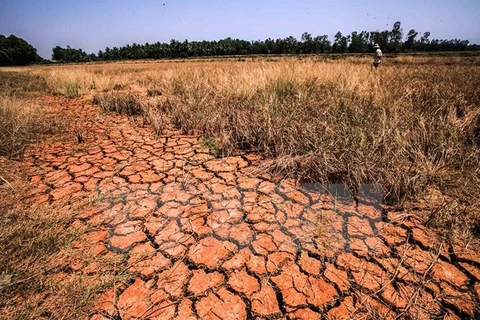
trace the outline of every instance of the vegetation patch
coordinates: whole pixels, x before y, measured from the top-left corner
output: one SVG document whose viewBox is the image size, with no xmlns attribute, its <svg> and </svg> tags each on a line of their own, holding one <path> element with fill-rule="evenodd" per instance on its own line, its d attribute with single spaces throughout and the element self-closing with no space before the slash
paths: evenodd
<svg viewBox="0 0 480 320">
<path fill-rule="evenodd" d="M 213 137 L 207 135 L 207 136 L 204 137 L 203 142 L 203 147 L 204 145 L 207 149 L 208 148 L 210 154 L 217 158 L 219 158 L 223 155 L 223 151 L 220 143 Z"/>
<path fill-rule="evenodd" d="M 223 150 L 232 154 L 237 148 L 257 151 L 274 160 L 267 166 L 271 170 L 310 181 L 325 183 L 345 183 L 354 191 L 363 183 L 382 184 L 386 201 L 401 206 L 406 199 L 419 199 L 427 195 L 429 190 L 439 190 L 442 195 L 442 210 L 446 210 L 445 203 L 458 201 L 473 205 L 480 200 L 480 151 L 478 122 L 480 118 L 478 89 L 480 82 L 474 77 L 470 66 L 449 67 L 445 66 L 409 68 L 405 66 L 392 66 L 376 71 L 365 65 L 345 62 L 327 64 L 299 63 L 294 65 L 285 62 L 280 65 L 264 66 L 241 70 L 235 66 L 223 69 L 179 72 L 165 83 L 165 90 L 176 97 L 168 109 L 177 127 L 186 131 L 199 130 L 219 141 Z M 475 222 L 470 221 L 471 231 L 477 230 L 478 215 L 469 215 Z M 442 213 L 442 220 L 455 215 L 453 211 Z M 469 212 L 474 208 L 468 204 L 465 208 Z"/>
<path fill-rule="evenodd" d="M 25 72 L 15 71 L 0 71 L 0 90 L 3 95 L 14 96 L 19 98 L 48 92 L 49 90 L 48 84 L 43 76 L 33 73 L 29 71 Z"/>
<path fill-rule="evenodd" d="M 95 295 L 103 291 L 114 283 L 114 271 L 91 275 L 72 273 L 66 263 L 78 253 L 71 249 L 73 241 L 79 239 L 82 230 L 70 227 L 75 216 L 75 207 L 71 210 L 62 210 L 61 214 L 55 210 L 40 206 L 30 208 L 13 205 L 26 202 L 27 198 L 28 187 L 22 173 L 13 171 L 14 164 L 4 159 L 0 158 L 0 240 L 0 310 L 2 310 L 2 319 L 80 319 L 86 316 Z M 98 261 L 104 266 L 108 266 L 109 261 Z M 115 269 L 114 265 L 103 270 Z"/>
<path fill-rule="evenodd" d="M 93 97 L 93 103 L 99 105 L 104 111 L 111 112 L 115 112 L 120 114 L 133 115 L 142 115 L 144 110 L 143 103 L 139 95 L 131 93 L 127 93 L 117 92 L 111 93 L 107 92 L 107 93 L 98 94 Z"/>
<path fill-rule="evenodd" d="M 5 156 L 14 157 L 22 155 L 27 145 L 35 138 L 38 133 L 42 133 L 49 132 L 51 128 L 42 111 L 39 107 L 24 101 L 9 97 L 4 96 L 0 96 L 0 155 Z"/>
<path fill-rule="evenodd" d="M 80 84 L 67 82 L 64 86 L 64 95 L 68 98 L 77 98 L 81 96 L 82 96 Z"/>
</svg>

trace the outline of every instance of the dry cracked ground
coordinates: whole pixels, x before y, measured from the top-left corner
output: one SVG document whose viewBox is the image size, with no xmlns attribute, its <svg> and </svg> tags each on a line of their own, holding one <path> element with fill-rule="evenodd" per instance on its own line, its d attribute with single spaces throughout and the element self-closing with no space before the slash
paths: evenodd
<svg viewBox="0 0 480 320">
<path fill-rule="evenodd" d="M 45 205 L 62 213 L 84 199 L 93 199 L 78 211 L 73 226 L 86 231 L 73 247 L 82 254 L 68 263 L 67 272 L 90 274 L 99 272 L 96 257 L 122 256 L 130 281 L 118 283 L 99 297 L 89 319 L 351 319 L 392 318 L 437 319 L 480 318 L 480 254 L 470 249 L 437 244 L 434 235 L 417 220 L 415 212 L 388 212 L 365 200 L 345 202 L 289 180 L 273 181 L 267 174 L 258 174 L 262 160 L 252 154 L 218 159 L 211 156 L 199 136 L 187 136 L 171 129 L 158 136 L 149 128 L 128 117 L 103 112 L 86 102 L 46 97 L 45 106 L 54 112 L 72 115 L 84 134 L 81 139 L 49 139 L 30 150 L 23 164 L 28 169 L 32 186 L 30 205 Z"/>
</svg>

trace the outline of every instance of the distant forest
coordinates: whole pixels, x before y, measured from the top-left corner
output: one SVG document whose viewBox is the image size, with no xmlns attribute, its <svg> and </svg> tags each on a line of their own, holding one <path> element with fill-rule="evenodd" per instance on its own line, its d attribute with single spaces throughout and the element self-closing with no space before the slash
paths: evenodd
<svg viewBox="0 0 480 320">
<path fill-rule="evenodd" d="M 353 32 L 347 36 L 337 31 L 332 44 L 327 35 L 313 36 L 307 32 L 303 33 L 300 40 L 292 36 L 284 38 L 250 41 L 228 38 L 217 41 L 190 41 L 186 40 L 182 42 L 173 39 L 168 43 L 147 43 L 143 45 L 134 43 L 121 47 L 106 48 L 96 54 L 88 54 L 79 49 L 57 47 L 53 48 L 52 60 L 66 62 L 101 61 L 147 59 L 178 58 L 209 56 L 244 55 L 257 54 L 307 54 L 330 53 L 363 53 L 372 52 L 374 44 L 378 43 L 384 52 L 390 53 L 438 51 L 456 51 L 479 50 L 480 45 L 471 45 L 468 40 L 453 39 L 447 40 L 430 39 L 430 32 L 420 33 L 413 29 L 409 31 L 405 36 L 400 22 L 396 22 L 391 30 Z"/>
<path fill-rule="evenodd" d="M 396 22 L 391 30 L 353 32 L 347 36 L 338 31 L 334 36 L 333 43 L 329 40 L 327 35 L 313 36 L 307 32 L 303 33 L 300 40 L 292 36 L 284 38 L 250 41 L 228 38 L 216 41 L 190 41 L 186 40 L 182 42 L 172 39 L 169 43 L 147 43 L 142 45 L 134 43 L 121 47 L 106 48 L 95 54 L 89 54 L 80 49 L 76 49 L 69 46 L 65 48 L 59 46 L 53 47 L 52 60 L 60 62 L 80 62 L 148 59 L 179 58 L 210 56 L 244 55 L 259 54 L 263 55 L 272 54 L 308 54 L 331 53 L 365 53 L 372 52 L 374 44 L 378 43 L 385 53 L 416 52 L 461 51 L 480 50 L 480 45 L 470 44 L 468 40 L 453 39 L 449 40 L 434 39 L 430 40 L 430 32 L 420 33 L 411 28 L 405 36 L 400 22 Z M 38 62 L 42 59 L 36 54 L 36 50 L 22 39 L 11 36 L 7 38 L 0 35 L 0 65 L 20 65 Z"/>
</svg>

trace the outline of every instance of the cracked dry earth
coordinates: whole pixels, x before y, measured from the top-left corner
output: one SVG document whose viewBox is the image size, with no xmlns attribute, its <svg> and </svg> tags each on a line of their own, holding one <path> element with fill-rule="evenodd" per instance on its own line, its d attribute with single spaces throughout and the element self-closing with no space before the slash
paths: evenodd
<svg viewBox="0 0 480 320">
<path fill-rule="evenodd" d="M 438 319 L 479 318 L 480 272 L 480 254 L 470 249 L 437 245 L 433 234 L 416 220 L 415 212 L 385 212 L 366 201 L 340 203 L 323 194 L 302 188 L 292 180 L 274 181 L 266 174 L 255 174 L 262 161 L 253 154 L 217 159 L 210 155 L 198 136 L 186 136 L 172 129 L 159 136 L 125 116 L 102 113 L 97 107 L 78 101 L 45 97 L 45 107 L 57 113 L 72 115 L 83 130 L 83 142 L 71 139 L 45 141 L 31 150 L 24 161 L 29 170 L 32 186 L 31 203 L 50 206 L 60 213 L 83 199 L 96 199 L 78 211 L 74 224 L 85 229 L 82 245 L 73 246 L 82 252 L 82 259 L 68 262 L 69 272 L 88 274 L 98 272 L 93 257 L 122 255 L 131 280 L 117 285 L 100 296 L 89 317 L 93 320 L 104 319 L 352 319 L 391 318 Z"/>
</svg>

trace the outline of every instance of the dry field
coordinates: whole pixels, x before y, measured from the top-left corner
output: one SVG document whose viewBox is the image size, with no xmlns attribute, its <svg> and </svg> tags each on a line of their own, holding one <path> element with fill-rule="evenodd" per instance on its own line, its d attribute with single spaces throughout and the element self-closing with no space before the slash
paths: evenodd
<svg viewBox="0 0 480 320">
<path fill-rule="evenodd" d="M 0 247 L 4 253 L 0 259 L 0 318 L 109 318 L 113 319 L 186 317 L 201 318 L 341 318 L 474 318 L 480 315 L 480 259 L 478 253 L 480 231 L 480 57 L 399 56 L 388 60 L 377 70 L 372 70 L 370 57 L 329 58 L 323 57 L 254 57 L 0 68 Z M 331 201 L 301 188 L 300 183 L 345 184 L 356 196 L 362 184 L 379 184 L 383 210 L 358 197 L 351 203 Z M 250 264 L 263 258 L 265 270 Z M 232 209 L 243 213 L 232 219 Z"/>
<path fill-rule="evenodd" d="M 426 196 L 441 196 L 441 200 L 460 208 L 477 203 L 479 198 L 480 94 L 479 57 L 427 57 L 398 56 L 377 72 L 371 70 L 368 58 L 347 57 L 343 60 L 324 61 L 326 57 L 297 59 L 277 57 L 238 62 L 233 59 L 159 62 L 74 65 L 9 69 L 25 76 L 32 75 L 34 80 L 25 80 L 24 89 L 75 98 L 84 97 L 92 101 L 115 105 L 122 104 L 126 113 L 141 114 L 144 107 L 159 131 L 163 130 L 162 123 L 172 121 L 175 127 L 186 133 L 196 130 L 202 133 L 220 155 L 231 155 L 240 150 L 255 151 L 272 160 L 269 169 L 309 181 L 328 183 L 344 183 L 354 190 L 362 183 L 377 183 L 382 185 L 386 202 L 402 205 L 405 199 L 416 200 Z M 163 96 L 159 101 L 144 99 L 145 93 L 149 97 Z M 473 230 L 480 227 L 472 224 Z"/>
</svg>

